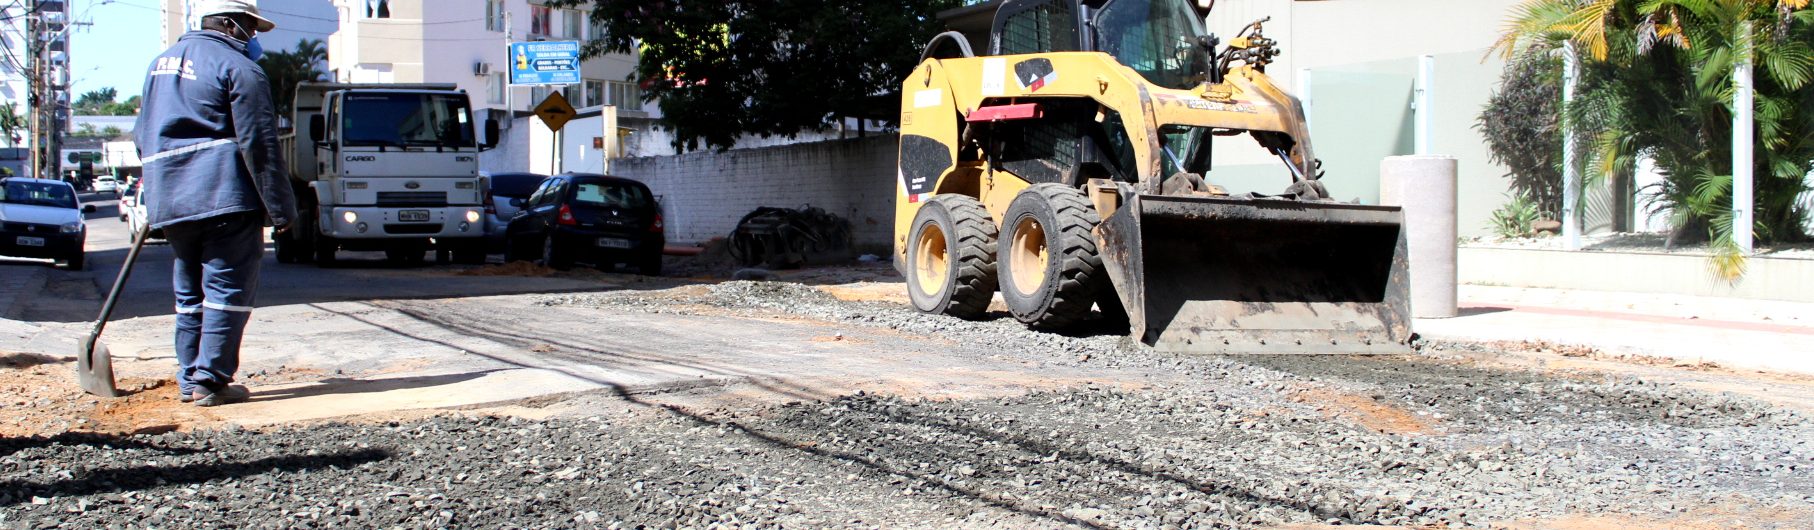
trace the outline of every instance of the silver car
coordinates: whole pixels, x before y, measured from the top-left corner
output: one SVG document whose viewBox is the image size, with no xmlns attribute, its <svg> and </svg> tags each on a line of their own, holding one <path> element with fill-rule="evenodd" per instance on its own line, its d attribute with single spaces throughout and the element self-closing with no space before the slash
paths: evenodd
<svg viewBox="0 0 1814 530">
<path fill-rule="evenodd" d="M 523 172 L 480 172 L 487 185 L 486 214 L 485 224 L 488 253 L 501 253 L 505 250 L 506 232 L 509 223 L 523 208 L 529 196 L 540 186 L 546 175 Z"/>
</svg>

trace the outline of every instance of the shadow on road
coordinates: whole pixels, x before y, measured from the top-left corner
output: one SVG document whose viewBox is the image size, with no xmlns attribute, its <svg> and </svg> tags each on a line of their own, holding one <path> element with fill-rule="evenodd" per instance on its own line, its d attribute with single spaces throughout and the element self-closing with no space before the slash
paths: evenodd
<svg viewBox="0 0 1814 530">
<path fill-rule="evenodd" d="M 455 384 L 480 378 L 503 369 L 431 376 L 379 379 L 330 378 L 317 381 L 315 385 L 303 387 L 268 391 L 258 391 L 252 395 L 250 402 L 260 402 L 277 401 L 329 395 L 372 393 L 436 387 Z"/>
<path fill-rule="evenodd" d="M 175 466 L 139 466 L 103 469 L 87 472 L 70 479 L 46 482 L 18 481 L 0 482 L 0 492 L 11 492 L 6 496 L 17 495 L 9 500 L 0 495 L 0 506 L 9 506 L 29 502 L 31 497 L 56 498 L 142 490 L 174 484 L 197 484 L 224 479 L 240 478 L 275 472 L 298 472 L 334 467 L 345 468 L 388 459 L 394 455 L 389 450 L 361 449 L 314 455 L 289 455 L 263 458 L 249 461 L 226 461 Z"/>
</svg>

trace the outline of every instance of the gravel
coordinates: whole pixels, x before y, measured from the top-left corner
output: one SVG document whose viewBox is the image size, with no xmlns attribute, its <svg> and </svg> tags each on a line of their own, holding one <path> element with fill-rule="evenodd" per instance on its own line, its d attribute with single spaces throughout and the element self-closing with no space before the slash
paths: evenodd
<svg viewBox="0 0 1814 530">
<path fill-rule="evenodd" d="M 1701 392 L 1657 382 L 1595 374 L 1558 375 L 1487 367 L 1430 356 L 1180 356 L 1152 352 L 1106 329 L 1073 337 L 1035 333 L 1000 315 L 981 322 L 926 316 L 890 303 L 841 301 L 814 287 L 780 283 L 731 282 L 707 287 L 544 297 L 543 304 L 627 311 L 760 317 L 781 314 L 950 338 L 956 353 L 1132 373 L 1168 374 L 1143 389 L 1098 384 L 1002 398 L 936 401 L 859 393 L 830 400 L 705 410 L 665 406 L 644 397 L 592 394 L 571 397 L 564 409 L 588 412 L 542 420 L 456 415 L 384 424 L 331 424 L 268 432 L 225 430 L 116 438 L 82 437 L 0 439 L 0 527 L 522 527 L 977 527 L 1220 528 L 1294 524 L 1482 525 L 1584 514 L 1626 514 L 1661 524 L 1690 521 L 1712 510 L 1727 514 L 1707 524 L 1726 527 L 1736 517 L 1783 514 L 1782 527 L 1814 526 L 1814 422 L 1798 413 L 1749 399 Z"/>
</svg>

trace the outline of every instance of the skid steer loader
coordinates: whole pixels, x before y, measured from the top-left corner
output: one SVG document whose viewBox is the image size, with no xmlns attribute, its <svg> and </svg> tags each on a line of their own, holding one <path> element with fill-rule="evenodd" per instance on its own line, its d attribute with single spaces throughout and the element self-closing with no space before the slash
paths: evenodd
<svg viewBox="0 0 1814 530">
<path fill-rule="evenodd" d="M 1160 350 L 1217 353 L 1394 353 L 1408 350 L 1410 331 L 1406 253 L 1399 208 L 1337 203 L 1327 197 L 1299 101 L 1276 86 L 1264 71 L 1279 51 L 1258 20 L 1224 45 L 1203 29 L 1212 0 L 1002 0 L 941 13 L 950 31 L 935 38 L 903 85 L 895 257 L 917 310 L 969 318 L 984 316 L 997 290 L 1012 316 L 1039 330 L 1064 330 L 1092 318 L 1093 306 L 1106 318 L 1127 321 L 1131 336 Z M 1211 144 L 1215 142 L 1255 142 L 1277 159 L 1282 195 L 1229 194 L 1215 184 Z"/>
</svg>

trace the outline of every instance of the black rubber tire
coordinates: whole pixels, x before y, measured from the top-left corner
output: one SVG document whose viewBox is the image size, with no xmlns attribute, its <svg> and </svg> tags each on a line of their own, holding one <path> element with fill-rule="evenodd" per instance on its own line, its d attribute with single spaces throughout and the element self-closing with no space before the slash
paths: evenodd
<svg viewBox="0 0 1814 530">
<path fill-rule="evenodd" d="M 560 271 L 570 270 L 574 264 L 574 260 L 570 254 L 570 250 L 564 249 L 559 238 L 551 233 L 545 240 L 544 249 L 544 266 Z"/>
<path fill-rule="evenodd" d="M 464 265 L 483 265 L 488 255 L 483 241 L 458 242 L 451 251 L 451 256 L 453 263 Z"/>
<path fill-rule="evenodd" d="M 505 253 L 505 263 L 521 261 L 528 262 L 535 262 L 542 259 L 542 249 L 529 244 L 529 238 L 520 236 L 515 238 L 507 239 Z"/>
<path fill-rule="evenodd" d="M 64 263 L 65 269 L 71 271 L 80 271 L 84 270 L 85 264 L 85 252 L 76 252 L 69 257 Z"/>
<path fill-rule="evenodd" d="M 1059 184 L 1045 183 L 1032 186 L 1020 192 L 1006 210 L 997 252 L 1000 288 L 1005 303 L 1015 318 L 1038 330 L 1063 330 L 1087 318 L 1096 299 L 1100 284 L 1106 278 L 1093 231 L 1100 222 L 1100 217 L 1083 191 Z M 1031 293 L 1021 293 L 1014 285 L 1014 231 L 1024 219 L 1031 219 L 1044 229 L 1046 256 L 1043 279 Z"/>
<path fill-rule="evenodd" d="M 292 238 L 287 234 L 277 234 L 273 236 L 273 244 L 277 262 L 283 264 L 293 264 L 301 261 L 296 244 Z"/>
<path fill-rule="evenodd" d="M 334 238 L 316 233 L 313 246 L 315 261 L 318 265 L 324 267 L 334 265 L 339 244 Z"/>
<path fill-rule="evenodd" d="M 647 276 L 661 276 L 663 267 L 663 254 L 657 251 L 643 257 L 637 264 L 640 274 Z"/>
<path fill-rule="evenodd" d="M 985 315 L 997 284 L 995 254 L 997 229 L 984 206 L 973 197 L 953 194 L 942 194 L 934 197 L 921 206 L 913 221 L 911 232 L 907 241 L 906 272 L 909 295 L 914 307 L 923 312 L 973 319 Z M 947 260 L 940 284 L 936 286 L 923 285 L 915 268 L 921 251 L 917 243 L 930 226 L 936 226 L 943 234 Z"/>
</svg>

